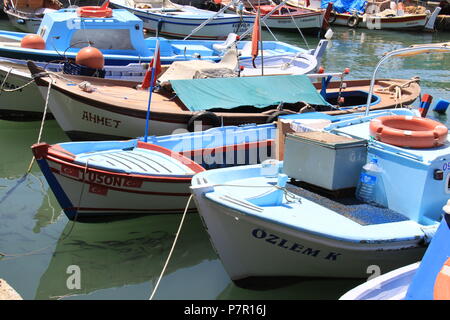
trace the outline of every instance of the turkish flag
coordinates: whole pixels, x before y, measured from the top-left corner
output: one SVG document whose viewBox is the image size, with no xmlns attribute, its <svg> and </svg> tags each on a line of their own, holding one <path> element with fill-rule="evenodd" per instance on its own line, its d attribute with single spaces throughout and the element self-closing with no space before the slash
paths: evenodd
<svg viewBox="0 0 450 320">
<path fill-rule="evenodd" d="M 154 86 L 158 77 L 161 72 L 162 68 L 161 66 L 160 55 L 159 40 L 157 40 L 154 56 L 144 77 L 144 79 L 142 85 L 142 89 L 146 89 L 150 87 L 151 77 L 154 68 L 154 80 L 152 85 Z"/>
<path fill-rule="evenodd" d="M 89 192 L 92 193 L 100 195 L 106 196 L 108 191 L 108 188 L 100 185 L 94 184 L 90 184 L 89 188 Z"/>
<path fill-rule="evenodd" d="M 134 179 L 126 179 L 124 182 L 124 186 L 126 187 L 137 188 L 141 188 L 142 184 L 142 180 Z"/>
<path fill-rule="evenodd" d="M 79 169 L 77 168 L 65 165 L 62 165 L 61 168 L 61 174 L 63 175 L 70 176 L 78 178 L 79 176 Z"/>
<path fill-rule="evenodd" d="M 257 56 L 258 56 L 259 48 L 259 41 L 261 40 L 260 27 L 260 10 L 258 7 L 257 13 L 253 27 L 252 36 L 252 49 L 251 51 L 253 67 L 256 68 L 255 62 L 254 62 Z"/>
</svg>

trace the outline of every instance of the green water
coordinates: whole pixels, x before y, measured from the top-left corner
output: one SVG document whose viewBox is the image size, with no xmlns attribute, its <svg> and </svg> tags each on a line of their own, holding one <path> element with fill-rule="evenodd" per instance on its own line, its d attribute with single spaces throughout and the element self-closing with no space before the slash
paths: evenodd
<svg viewBox="0 0 450 320">
<path fill-rule="evenodd" d="M 26 299 L 147 299 L 155 285 L 170 249 L 181 215 L 161 215 L 108 223 L 86 224 L 69 222 L 63 213 L 38 168 L 34 166 L 31 175 L 23 177 L 32 157 L 30 147 L 37 139 L 40 122 L 25 123 L 0 121 L 0 194 L 0 252 L 8 255 L 0 259 L 0 277 L 6 280 Z M 211 246 L 197 214 L 189 214 L 186 220 L 172 258 L 154 299 L 335 299 L 364 280 L 310 279 L 293 282 L 277 283 L 264 282 L 264 287 L 254 286 L 250 289 L 239 288 L 231 282 Z M 450 33 L 415 33 L 357 30 L 336 27 L 332 44 L 322 61 L 327 72 L 338 72 L 349 66 L 351 72 L 348 78 L 366 78 L 370 76 L 381 54 L 388 51 L 417 43 L 424 43 L 450 41 Z M 380 70 L 379 75 L 383 77 L 409 78 L 417 75 L 422 78 L 422 92 L 450 100 L 450 55 L 437 54 L 428 56 L 393 60 Z M 53 143 L 69 141 L 55 121 L 46 121 L 42 141 Z M 71 274 L 66 271 L 73 265 L 79 266 L 81 273 L 81 288 L 68 289 L 67 281 Z M 276 33 L 277 38 L 282 41 L 305 46 L 298 33 Z M 438 116 L 430 111 L 429 116 L 448 124 L 446 116 Z M 318 40 L 308 35 L 307 40 L 311 49 L 317 44 Z M 0 23 L 0 29 L 10 28 L 3 19 Z M 270 35 L 266 33 L 264 37 L 269 39 Z"/>
</svg>

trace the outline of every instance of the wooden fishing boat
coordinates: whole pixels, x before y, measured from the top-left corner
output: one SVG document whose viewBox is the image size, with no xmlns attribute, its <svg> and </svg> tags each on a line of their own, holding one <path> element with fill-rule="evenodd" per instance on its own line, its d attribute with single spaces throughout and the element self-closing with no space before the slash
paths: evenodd
<svg viewBox="0 0 450 320">
<path fill-rule="evenodd" d="M 140 138 L 125 141 L 77 142 L 62 143 L 51 145 L 44 143 L 33 145 L 32 150 L 40 168 L 67 217 L 72 220 L 90 220 L 99 218 L 126 217 L 142 214 L 169 213 L 183 213 L 189 197 L 189 185 L 193 175 L 206 169 L 256 163 L 272 157 L 272 149 L 276 132 L 274 124 L 215 128 L 200 132 L 176 134 L 168 136 Z M 196 210 L 192 201 L 188 211 Z"/>
<path fill-rule="evenodd" d="M 33 80 L 24 60 L 0 58 L 0 76 L 2 96 L 0 100 L 0 119 L 11 120 L 32 120 L 41 119 L 45 104 L 38 89 L 34 84 Z M 240 74 L 240 76 L 250 76 L 263 74 L 261 56 L 257 57 L 254 61 L 256 67 L 254 69 L 251 58 L 241 58 L 240 53 L 234 49 L 229 49 L 218 63 L 211 61 L 200 60 L 194 61 L 178 61 L 168 66 L 162 66 L 163 74 L 161 81 L 168 78 L 172 80 L 193 78 L 197 73 L 206 70 L 214 70 L 226 68 L 228 75 Z M 318 69 L 323 54 L 327 46 L 327 40 L 321 40 L 314 50 L 299 49 L 298 53 L 294 55 L 283 54 L 264 58 L 264 75 L 283 74 L 300 74 L 311 73 Z M 102 71 L 104 78 L 138 82 L 142 81 L 146 72 L 145 64 L 137 63 L 132 63 L 125 66 L 105 65 Z M 54 63 L 35 63 L 39 66 L 53 72 L 74 73 L 80 67 L 69 61 Z M 239 66 L 244 69 L 240 71 Z"/>
<path fill-rule="evenodd" d="M 235 33 L 239 34 L 245 31 L 253 25 L 253 18 L 229 13 L 217 13 L 212 11 L 199 9 L 193 6 L 181 5 L 173 3 L 169 0 L 148 0 L 144 1 L 140 0 L 112 0 L 110 4 L 119 9 L 127 9 L 135 15 L 143 20 L 145 29 L 158 35 L 181 38 L 188 37 L 194 39 L 225 39 L 231 33 Z"/>
<path fill-rule="evenodd" d="M 315 10 L 311 10 L 307 8 L 301 8 L 288 5 L 283 5 L 279 6 L 271 0 L 258 1 L 252 0 L 245 0 L 242 7 L 235 5 L 230 6 L 230 10 L 246 16 L 251 16 L 255 17 L 259 8 L 261 15 L 261 19 L 264 21 L 261 26 L 271 29 L 281 29 L 296 30 L 300 29 L 303 31 L 317 31 L 322 27 L 323 17 L 322 12 Z M 226 0 L 221 3 L 225 5 L 229 4 L 231 1 Z"/>
<path fill-rule="evenodd" d="M 63 5 L 57 0 L 5 0 L 3 9 L 12 25 L 23 32 L 36 33 L 39 27 L 43 17 L 46 13 L 61 9 Z"/>
<path fill-rule="evenodd" d="M 196 79 L 170 81 L 171 89 L 163 89 L 152 94 L 149 131 L 155 135 L 165 135 L 181 129 L 192 131 L 196 122 L 202 122 L 205 127 L 251 123 L 263 123 L 272 122 L 281 114 L 304 112 L 313 109 L 331 114 L 359 112 L 365 107 L 370 80 L 355 80 L 331 82 L 323 89 L 321 83 L 312 84 L 307 75 L 282 75 L 280 76 Z M 45 100 L 51 82 L 48 106 L 61 127 L 71 139 L 93 140 L 130 138 L 142 135 L 145 125 L 149 95 L 148 91 L 136 89 L 138 83 L 67 75 L 61 77 L 53 73 L 41 74 L 42 69 L 37 68 L 29 61 L 29 67 Z M 416 81 L 397 79 L 381 79 L 376 81 L 375 87 L 378 93 L 373 96 L 371 105 L 373 109 L 383 109 L 412 103 L 419 96 L 420 88 Z M 333 106 L 344 97 L 344 104 L 339 107 Z M 393 95 L 396 88 L 402 92 L 401 97 Z M 320 89 L 326 98 L 319 94 Z"/>
<path fill-rule="evenodd" d="M 385 4 L 389 5 L 389 1 L 379 2 L 369 2 L 366 6 L 364 1 L 356 0 L 345 4 L 340 3 L 338 8 L 334 3 L 333 10 L 330 15 L 328 22 L 333 25 L 338 25 L 347 26 L 353 28 L 381 29 L 404 30 L 416 30 L 433 29 L 434 24 L 440 9 L 435 9 L 433 13 L 429 12 L 417 13 L 409 13 L 402 9 L 396 10 L 391 9 Z M 288 0 L 287 4 L 301 8 L 305 8 L 305 1 L 301 0 Z M 311 6 L 316 9 L 311 10 L 323 11 L 326 7 L 321 6 L 318 1 L 313 0 Z"/>
</svg>

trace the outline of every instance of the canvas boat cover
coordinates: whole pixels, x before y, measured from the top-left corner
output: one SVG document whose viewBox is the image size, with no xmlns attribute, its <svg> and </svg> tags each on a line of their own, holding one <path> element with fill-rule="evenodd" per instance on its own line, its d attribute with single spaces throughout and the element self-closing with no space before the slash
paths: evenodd
<svg viewBox="0 0 450 320">
<path fill-rule="evenodd" d="M 230 109 L 241 106 L 253 106 L 257 108 L 262 108 L 283 103 L 288 103 L 305 102 L 312 105 L 319 105 L 330 106 L 315 88 L 308 77 L 304 75 L 282 75 L 280 76 L 245 77 L 235 78 L 214 78 L 206 79 L 174 80 L 170 81 L 173 89 L 181 100 L 189 110 L 193 112 L 214 109 Z"/>
<path fill-rule="evenodd" d="M 333 2 L 333 10 L 338 13 L 345 13 L 347 12 L 352 13 L 354 10 L 362 15 L 365 11 L 366 6 L 368 1 L 364 0 L 335 0 L 337 1 L 331 0 L 321 0 L 321 8 L 326 8 L 329 2 Z"/>
</svg>

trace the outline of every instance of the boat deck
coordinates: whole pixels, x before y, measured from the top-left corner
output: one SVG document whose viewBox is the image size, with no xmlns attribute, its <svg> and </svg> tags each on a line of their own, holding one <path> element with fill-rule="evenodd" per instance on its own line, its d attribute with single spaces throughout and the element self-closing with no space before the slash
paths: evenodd
<svg viewBox="0 0 450 320">
<path fill-rule="evenodd" d="M 311 187 L 288 184 L 287 189 L 297 195 L 314 202 L 362 225 L 371 225 L 395 222 L 410 220 L 408 218 L 397 212 L 389 209 L 375 206 L 357 200 L 354 196 L 350 195 L 344 196 L 339 198 L 325 192 L 313 192 Z"/>
<path fill-rule="evenodd" d="M 122 172 L 132 174 L 153 175 L 189 176 L 196 173 L 183 163 L 167 155 L 157 151 L 140 148 L 131 148 L 129 149 L 120 149 L 104 151 L 82 153 L 76 156 L 74 162 L 81 165 L 116 172 Z"/>
</svg>

